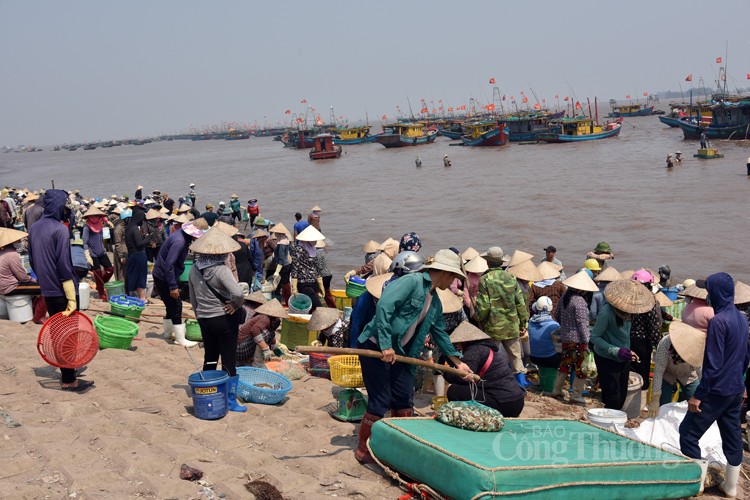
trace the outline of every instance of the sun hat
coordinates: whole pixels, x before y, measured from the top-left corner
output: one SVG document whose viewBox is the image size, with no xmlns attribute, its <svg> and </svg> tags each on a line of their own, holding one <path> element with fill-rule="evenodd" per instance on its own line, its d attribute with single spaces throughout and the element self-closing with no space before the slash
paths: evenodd
<svg viewBox="0 0 750 500">
<path fill-rule="evenodd" d="M 268 226 L 268 221 L 263 217 L 259 216 L 254 220 L 253 225 L 255 226 L 264 227 Z"/>
<path fill-rule="evenodd" d="M 191 188 L 196 186 L 195 183 L 191 183 L 190 182 L 189 187 L 191 187 Z"/>
<path fill-rule="evenodd" d="M 488 339 L 492 338 L 481 330 L 467 321 L 462 321 L 455 329 L 450 336 L 451 343 L 468 342 Z"/>
<path fill-rule="evenodd" d="M 381 253 L 372 260 L 373 274 L 375 276 L 384 274 L 388 272 L 391 265 L 393 261 L 385 253 Z"/>
<path fill-rule="evenodd" d="M 154 209 L 149 209 L 147 213 L 146 214 L 146 220 L 153 220 L 157 219 L 164 218 L 162 213 Z"/>
<path fill-rule="evenodd" d="M 432 269 L 450 272 L 465 279 L 466 276 L 462 269 L 462 263 L 461 258 L 452 251 L 448 249 L 442 249 L 437 251 L 435 255 L 427 259 L 422 269 L 424 271 Z"/>
<path fill-rule="evenodd" d="M 317 240 L 315 247 L 319 249 L 321 248 L 325 248 L 326 246 L 325 240 L 319 240 L 318 242 Z"/>
<path fill-rule="evenodd" d="M 119 215 L 121 214 L 123 209 L 119 206 L 117 206 L 113 209 L 113 213 Z"/>
<path fill-rule="evenodd" d="M 365 285 L 367 290 L 374 298 L 379 299 L 382 293 L 383 288 L 383 284 L 390 279 L 393 275 L 393 273 L 386 273 L 367 278 Z"/>
<path fill-rule="evenodd" d="M 84 245 L 84 241 L 81 239 L 80 238 L 72 240 L 71 245 L 82 246 Z"/>
<path fill-rule="evenodd" d="M 479 252 L 475 249 L 472 247 L 468 247 L 461 255 L 462 259 L 466 262 L 473 260 L 475 257 L 479 256 Z"/>
<path fill-rule="evenodd" d="M 278 223 L 271 228 L 270 231 L 271 234 L 284 234 L 288 237 L 290 236 L 290 232 L 289 231 L 283 224 L 284 223 Z"/>
<path fill-rule="evenodd" d="M 236 193 L 232 193 L 234 194 L 231 194 L 231 198 L 238 198 L 238 195 Z"/>
<path fill-rule="evenodd" d="M 4 247 L 22 240 L 28 237 L 28 234 L 25 232 L 9 228 L 0 228 L 0 248 Z"/>
<path fill-rule="evenodd" d="M 533 255 L 519 250 L 515 250 L 510 260 L 507 265 L 509 267 L 513 267 L 526 261 L 533 259 Z"/>
<path fill-rule="evenodd" d="M 552 312 L 553 304 L 551 298 L 547 296 L 542 296 L 537 299 L 532 306 L 532 309 L 537 312 L 543 311 Z"/>
<path fill-rule="evenodd" d="M 481 274 L 488 270 L 489 268 L 486 260 L 478 254 L 464 265 L 464 271 L 471 272 L 477 274 Z"/>
<path fill-rule="evenodd" d="M 297 235 L 297 241 L 317 241 L 324 240 L 325 236 L 318 230 L 314 226 L 310 225 Z"/>
<path fill-rule="evenodd" d="M 620 273 L 621 278 L 620 279 L 626 280 L 630 280 L 635 271 L 635 270 L 630 269 L 624 271 Z M 612 280 L 615 281 L 617 280 Z"/>
<path fill-rule="evenodd" d="M 383 253 L 384 251 L 388 257 L 392 259 L 399 253 L 399 242 L 392 238 L 388 238 L 381 245 Z"/>
<path fill-rule="evenodd" d="M 84 218 L 91 216 L 105 216 L 107 215 L 98 208 L 98 207 L 93 206 L 87 210 L 83 215 Z"/>
<path fill-rule="evenodd" d="M 598 287 L 585 270 L 582 270 L 570 277 L 563 281 L 563 284 L 571 288 L 583 291 L 590 292 L 595 292 L 600 291 Z"/>
<path fill-rule="evenodd" d="M 750 286 L 742 282 L 736 280 L 735 287 L 735 293 L 734 304 L 744 304 L 750 302 Z"/>
<path fill-rule="evenodd" d="M 266 303 L 267 301 L 265 297 L 262 292 L 258 290 L 248 294 L 244 294 L 244 300 L 255 303 L 262 304 Z"/>
<path fill-rule="evenodd" d="M 259 229 L 252 234 L 252 239 L 258 238 L 269 237 L 269 234 L 265 230 Z"/>
<path fill-rule="evenodd" d="M 178 209 L 178 214 L 181 213 L 188 212 L 192 209 L 191 208 L 190 206 L 186 204 L 182 204 Z"/>
<path fill-rule="evenodd" d="M 508 268 L 507 271 L 518 279 L 532 282 L 541 281 L 545 279 L 531 260 L 526 260 L 514 266 Z"/>
<path fill-rule="evenodd" d="M 222 221 L 217 221 L 213 226 L 220 230 L 226 235 L 231 237 L 239 233 L 239 229 L 233 226 Z"/>
<path fill-rule="evenodd" d="M 622 279 L 621 275 L 615 268 L 610 266 L 605 269 L 598 275 L 594 279 L 594 281 L 599 282 L 609 282 L 618 280 Z"/>
<path fill-rule="evenodd" d="M 601 269 L 600 263 L 596 259 L 590 258 L 592 259 L 587 259 L 584 263 L 584 267 L 590 270 L 595 271 L 600 271 Z"/>
<path fill-rule="evenodd" d="M 192 221 L 192 224 L 199 229 L 203 230 L 204 232 L 208 230 L 210 226 L 209 226 L 207 221 L 206 220 L 206 219 L 201 217 L 196 219 Z"/>
<path fill-rule="evenodd" d="M 609 283 L 606 287 L 604 292 L 606 300 L 615 308 L 626 313 L 635 314 L 641 314 L 652 310 L 656 304 L 654 296 L 648 289 L 634 281 L 629 279 L 622 279 Z"/>
<path fill-rule="evenodd" d="M 288 319 L 289 315 L 280 302 L 276 298 L 266 302 L 262 305 L 255 309 L 255 314 L 262 314 L 283 319 Z"/>
<path fill-rule="evenodd" d="M 203 237 L 204 231 L 192 224 L 188 222 L 183 224 L 181 228 L 183 232 L 194 238 L 198 238 Z"/>
<path fill-rule="evenodd" d="M 611 254 L 612 252 L 611 246 L 606 242 L 599 242 L 596 246 L 594 250 L 595 253 L 606 253 Z"/>
<path fill-rule="evenodd" d="M 488 262 L 493 263 L 505 263 L 503 252 L 501 248 L 502 247 L 494 246 L 493 247 L 489 247 L 487 251 L 479 255 L 483 258 Z"/>
<path fill-rule="evenodd" d="M 537 269 L 542 277 L 543 280 L 555 279 L 561 276 L 561 272 L 560 267 L 548 261 L 544 261 L 538 265 Z"/>
<path fill-rule="evenodd" d="M 118 203 L 118 201 L 114 198 L 110 200 L 108 204 L 110 206 L 119 204 Z"/>
<path fill-rule="evenodd" d="M 142 185 L 138 185 L 137 188 L 138 189 L 143 189 L 143 186 Z"/>
<path fill-rule="evenodd" d="M 658 291 L 654 296 L 661 307 L 668 307 L 672 305 L 673 305 L 673 301 L 662 292 Z"/>
<path fill-rule="evenodd" d="M 682 359 L 691 366 L 702 366 L 706 341 L 706 334 L 699 330 L 681 321 L 673 321 L 669 327 L 669 335 L 672 345 Z"/>
<path fill-rule="evenodd" d="M 443 289 L 437 289 L 437 293 L 443 308 L 443 314 L 450 314 L 455 313 L 462 310 L 463 306 L 463 300 L 455 294 L 449 289 L 441 290 Z"/>
<path fill-rule="evenodd" d="M 640 269 L 635 271 L 631 277 L 631 279 L 640 283 L 645 284 L 649 284 L 654 282 L 654 278 L 652 273 L 645 269 Z"/>
<path fill-rule="evenodd" d="M 704 288 L 699 287 L 694 284 L 682 290 L 679 294 L 688 297 L 695 298 L 703 300 L 706 300 L 708 296 L 708 291 Z M 736 289 L 737 288 L 735 284 L 735 301 L 737 297 Z"/>
<path fill-rule="evenodd" d="M 682 284 L 683 288 L 686 289 L 692 285 L 696 285 L 696 281 L 694 279 L 688 278 L 684 280 Z"/>
<path fill-rule="evenodd" d="M 365 253 L 373 253 L 377 251 L 382 249 L 380 244 L 374 241 L 375 240 L 371 240 L 369 241 L 363 245 L 362 250 Z"/>
<path fill-rule="evenodd" d="M 164 207 L 163 207 L 158 211 L 163 215 L 169 215 L 170 213 L 170 211 Z"/>
<path fill-rule="evenodd" d="M 211 228 L 191 244 L 190 248 L 194 253 L 210 255 L 220 255 L 232 253 L 240 249 L 240 244 L 225 234 L 219 229 L 215 228 Z"/>
<path fill-rule="evenodd" d="M 173 215 L 172 217 L 172 221 L 176 223 L 184 224 L 188 223 L 192 220 L 191 219 L 183 214 L 178 214 L 180 215 Z"/>
<path fill-rule="evenodd" d="M 24 200 L 24 202 L 29 203 L 27 202 L 35 201 L 39 199 L 39 195 L 35 193 L 31 192 L 33 193 L 29 193 Z"/>
<path fill-rule="evenodd" d="M 314 206 L 309 210 L 314 211 L 322 211 L 322 209 L 317 205 Z"/>
<path fill-rule="evenodd" d="M 325 307 L 318 307 L 312 314 L 307 326 L 308 331 L 321 331 L 334 325 L 341 317 L 341 311 L 335 308 Z"/>
</svg>

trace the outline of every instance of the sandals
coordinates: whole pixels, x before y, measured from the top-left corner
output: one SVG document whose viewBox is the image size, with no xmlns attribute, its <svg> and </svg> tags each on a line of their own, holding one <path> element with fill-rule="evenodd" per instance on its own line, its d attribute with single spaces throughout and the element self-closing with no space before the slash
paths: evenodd
<svg viewBox="0 0 750 500">
<path fill-rule="evenodd" d="M 95 385 L 93 381 L 76 380 L 75 382 L 67 384 L 61 384 L 61 390 L 65 391 L 76 392 L 81 392 L 85 391 Z"/>
</svg>

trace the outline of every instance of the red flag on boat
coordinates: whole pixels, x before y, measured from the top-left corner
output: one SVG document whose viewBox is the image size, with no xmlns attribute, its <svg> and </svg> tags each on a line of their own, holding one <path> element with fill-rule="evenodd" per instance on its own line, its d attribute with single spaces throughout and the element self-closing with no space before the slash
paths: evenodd
<svg viewBox="0 0 750 500">
<path fill-rule="evenodd" d="M 427 107 L 423 107 L 422 109 L 421 107 L 421 113 L 427 113 L 429 111 Z"/>
<path fill-rule="evenodd" d="M 302 104 L 306 104 L 308 101 L 306 99 L 302 99 L 301 102 Z"/>
<path fill-rule="evenodd" d="M 528 102 L 528 98 L 524 96 L 522 101 L 524 102 L 522 103 L 526 103 Z"/>
<path fill-rule="evenodd" d="M 630 95 L 626 95 L 626 99 L 630 99 L 632 97 Z"/>
<path fill-rule="evenodd" d="M 747 74 L 747 79 L 750 80 L 750 73 Z"/>
<path fill-rule="evenodd" d="M 717 57 L 716 60 L 715 60 L 717 64 L 721 64 L 722 62 L 722 57 Z"/>
<path fill-rule="evenodd" d="M 648 96 L 648 92 L 644 92 L 643 95 L 645 97 L 647 97 Z"/>
<path fill-rule="evenodd" d="M 383 120 L 387 120 L 387 115 L 382 115 L 381 119 Z"/>
<path fill-rule="evenodd" d="M 534 106 L 535 111 L 536 110 L 540 110 L 541 109 L 541 105 L 538 103 L 537 102 Z"/>
<path fill-rule="evenodd" d="M 689 74 L 685 79 L 685 81 L 690 82 L 692 81 L 692 74 Z"/>
<path fill-rule="evenodd" d="M 544 97 L 542 100 L 543 105 L 545 102 L 546 104 L 546 100 Z"/>
<path fill-rule="evenodd" d="M 291 110 L 287 110 L 286 109 L 285 114 L 291 114 Z"/>
<path fill-rule="evenodd" d="M 576 109 L 581 109 L 581 103 L 578 101 L 576 101 L 575 106 Z"/>
<path fill-rule="evenodd" d="M 466 110 L 466 105 L 462 105 L 461 108 L 461 110 Z"/>
<path fill-rule="evenodd" d="M 510 99 L 513 100 L 514 100 L 514 96 L 510 96 Z"/>
<path fill-rule="evenodd" d="M 438 103 L 442 103 L 442 102 L 441 98 L 439 101 L 438 99 Z"/>
<path fill-rule="evenodd" d="M 493 77 L 489 79 L 489 83 L 491 84 L 495 84 L 496 81 L 494 77 Z"/>
<path fill-rule="evenodd" d="M 443 106 L 440 106 L 439 109 L 441 111 L 443 111 Z"/>
<path fill-rule="evenodd" d="M 493 111 L 495 108 L 495 107 L 494 103 L 488 104 L 490 105 L 485 106 L 485 109 L 489 111 Z"/>
<path fill-rule="evenodd" d="M 297 118 L 297 123 L 302 123 L 303 121 L 303 119 L 301 118 Z"/>
<path fill-rule="evenodd" d="M 569 96 L 566 96 L 564 99 L 564 101 L 567 101 L 565 102 L 569 101 Z"/>
<path fill-rule="evenodd" d="M 555 99 L 559 99 L 559 95 L 555 95 Z"/>
</svg>

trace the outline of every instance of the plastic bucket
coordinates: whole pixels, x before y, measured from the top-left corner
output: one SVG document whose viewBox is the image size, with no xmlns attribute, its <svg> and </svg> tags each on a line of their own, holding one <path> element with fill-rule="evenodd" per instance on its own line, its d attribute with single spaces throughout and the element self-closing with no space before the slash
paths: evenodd
<svg viewBox="0 0 750 500">
<path fill-rule="evenodd" d="M 288 305 L 288 312 L 292 314 L 307 314 L 310 310 L 312 306 L 312 300 L 308 296 L 303 294 L 298 293 L 293 295 L 289 298 Z"/>
<path fill-rule="evenodd" d="M 8 319 L 8 311 L 4 296 L 0 296 L 0 319 Z"/>
<path fill-rule="evenodd" d="M 660 290 L 663 293 L 671 300 L 674 301 L 678 300 L 678 294 L 679 290 L 677 287 L 665 288 L 661 287 Z"/>
<path fill-rule="evenodd" d="M 554 385 L 558 370 L 554 368 L 544 367 L 539 366 L 539 372 L 540 390 L 546 393 L 550 393 L 554 390 Z"/>
<path fill-rule="evenodd" d="M 21 323 L 24 323 L 32 320 L 33 316 L 32 300 L 30 295 L 17 295 L 13 296 L 5 296 L 5 301 L 9 320 Z"/>
<path fill-rule="evenodd" d="M 193 266 L 193 261 L 191 260 L 187 260 L 184 264 L 184 270 L 183 272 L 179 277 L 178 281 L 180 282 L 187 283 L 189 280 L 189 275 Z"/>
<path fill-rule="evenodd" d="M 643 384 L 643 380 L 640 374 L 630 371 L 628 379 L 628 386 L 627 395 L 624 403 L 622 409 L 627 415 L 628 419 L 636 418 L 640 416 L 641 410 L 641 392 Z"/>
<path fill-rule="evenodd" d="M 149 273 L 147 276 L 146 297 L 150 297 L 153 291 L 154 285 L 153 279 L 153 275 Z"/>
<path fill-rule="evenodd" d="M 90 285 L 85 282 L 79 282 L 79 310 L 88 310 L 90 303 Z"/>
<path fill-rule="evenodd" d="M 228 385 L 229 377 L 227 372 L 218 370 L 209 370 L 191 374 L 188 380 L 191 390 L 194 410 L 194 414 L 197 418 L 207 420 L 212 420 L 221 418 L 225 416 L 228 410 Z"/>
<path fill-rule="evenodd" d="M 599 427 L 605 428 L 605 429 L 613 427 L 617 425 L 623 425 L 627 422 L 628 418 L 627 414 L 622 411 L 603 408 L 595 408 L 588 410 L 587 415 L 588 421 Z"/>
<path fill-rule="evenodd" d="M 120 281 L 111 281 L 104 284 L 104 288 L 106 292 L 108 297 L 112 297 L 118 295 L 125 295 L 125 289 L 124 282 Z"/>
</svg>

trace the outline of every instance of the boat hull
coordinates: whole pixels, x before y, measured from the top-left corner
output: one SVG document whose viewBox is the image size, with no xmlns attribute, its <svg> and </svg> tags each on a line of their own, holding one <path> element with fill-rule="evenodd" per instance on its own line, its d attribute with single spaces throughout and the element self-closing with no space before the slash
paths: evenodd
<svg viewBox="0 0 750 500">
<path fill-rule="evenodd" d="M 310 151 L 309 156 L 311 160 L 320 160 L 338 158 L 342 155 L 342 149 L 340 146 L 336 146 L 333 151 Z"/>
<path fill-rule="evenodd" d="M 471 138 L 467 136 L 463 136 L 461 139 L 465 146 L 485 147 L 492 146 L 501 146 L 506 144 L 508 140 L 508 136 L 503 131 L 498 128 L 488 131 L 476 138 Z"/>
<path fill-rule="evenodd" d="M 617 118 L 622 117 L 626 117 L 649 116 L 654 114 L 654 106 L 644 107 L 638 111 L 632 112 L 618 112 L 612 111 L 608 116 Z"/>
<path fill-rule="evenodd" d="M 685 139 L 700 139 L 701 132 L 704 131 L 708 139 L 729 139 L 742 140 L 750 137 L 750 124 L 746 124 L 722 127 L 710 125 L 706 127 L 702 127 L 688 122 L 680 121 L 679 126 L 682 130 Z"/>
<path fill-rule="evenodd" d="M 352 145 L 368 143 L 375 142 L 375 136 L 368 136 L 368 137 L 348 139 L 343 139 L 339 138 L 335 139 L 335 143 L 343 145 Z"/>
<path fill-rule="evenodd" d="M 450 139 L 454 140 L 458 140 L 462 138 L 463 132 L 452 131 L 448 130 L 439 130 L 438 134 L 449 138 Z"/>
<path fill-rule="evenodd" d="M 580 142 L 594 140 L 604 139 L 618 136 L 623 126 L 619 125 L 617 127 L 611 130 L 606 130 L 600 133 L 583 135 L 568 135 L 556 133 L 541 133 L 536 136 L 538 140 L 551 143 L 563 143 Z"/>
<path fill-rule="evenodd" d="M 673 128 L 679 128 L 680 126 L 680 120 L 679 118 L 675 118 L 664 116 L 660 116 L 658 117 L 660 122 Z"/>
<path fill-rule="evenodd" d="M 379 134 L 375 136 L 375 141 L 387 148 L 391 148 L 413 146 L 428 144 L 432 143 L 436 139 L 437 134 L 426 135 L 412 138 L 406 137 L 400 134 Z"/>
</svg>

